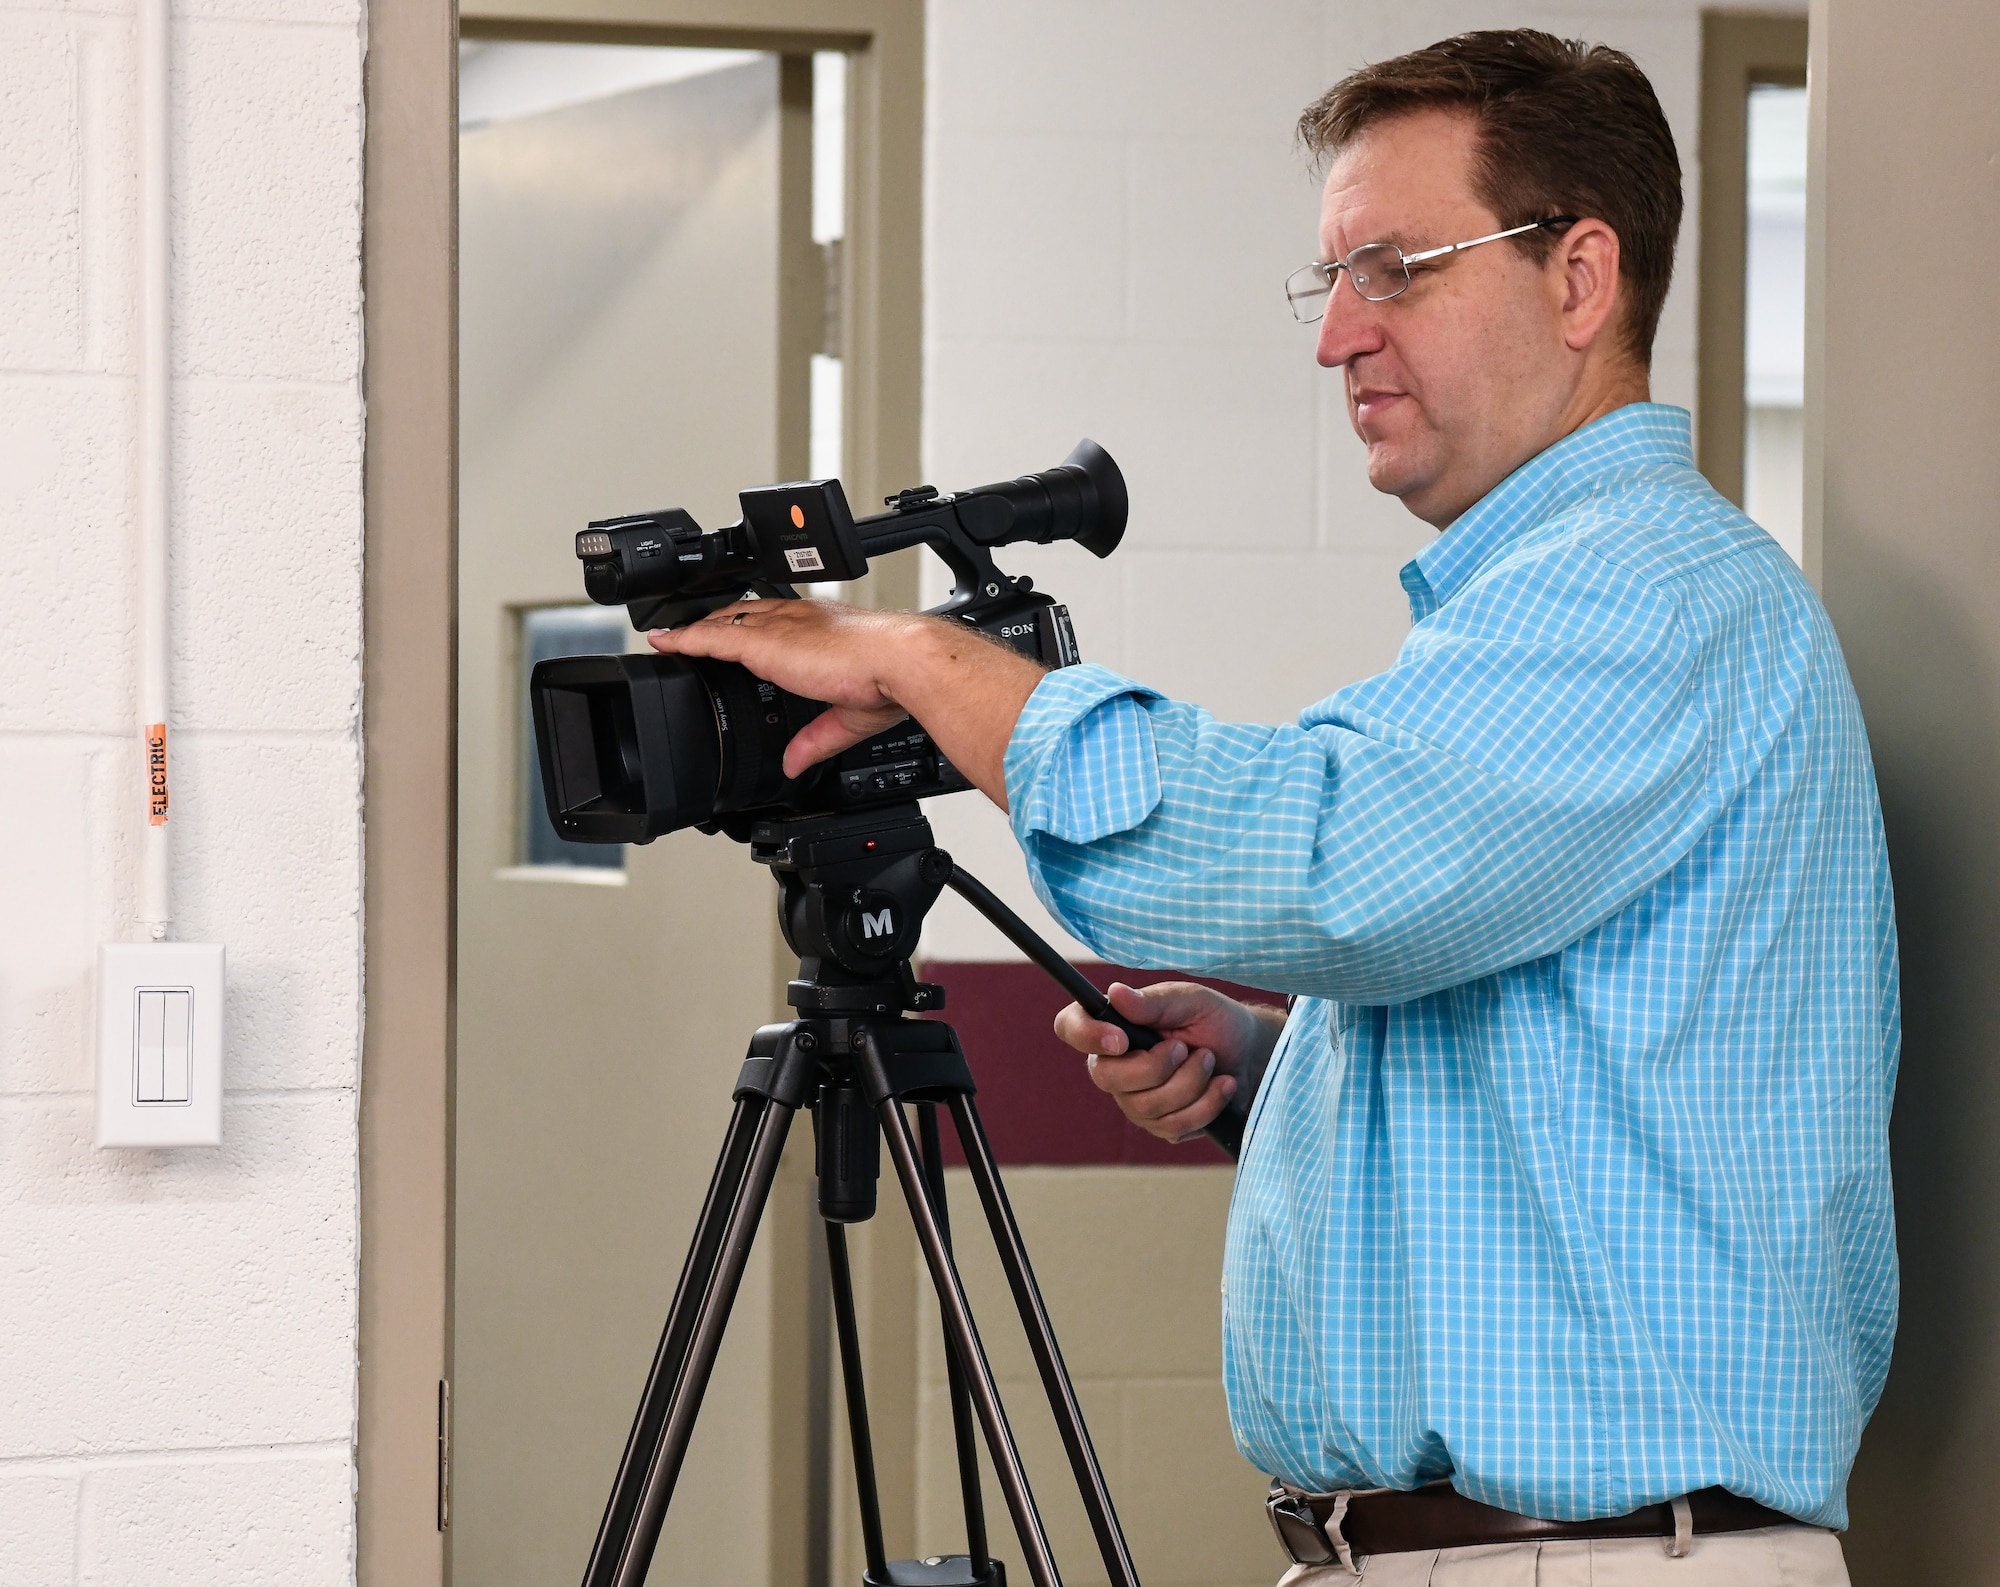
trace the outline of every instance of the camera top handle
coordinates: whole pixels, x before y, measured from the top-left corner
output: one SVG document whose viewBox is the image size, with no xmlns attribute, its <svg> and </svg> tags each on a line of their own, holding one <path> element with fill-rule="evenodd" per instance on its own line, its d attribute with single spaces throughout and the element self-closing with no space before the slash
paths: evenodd
<svg viewBox="0 0 2000 1587">
<path fill-rule="evenodd" d="M 1055 468 L 948 495 L 920 486 L 886 499 L 890 512 L 855 520 L 838 479 L 766 486 L 740 493 L 743 521 L 705 533 L 686 512 L 675 508 L 594 522 L 576 539 L 588 595 L 601 604 L 625 604 L 636 631 L 685 625 L 752 593 L 768 598 L 792 598 L 800 583 L 849 581 L 863 575 L 871 558 L 917 545 L 930 546 L 954 573 L 954 590 L 933 612 L 979 624 L 1030 594 L 1032 581 L 1007 577 L 994 566 L 991 550 L 1002 545 L 1072 539 L 1101 559 L 1117 547 L 1127 523 L 1128 499 L 1122 475 L 1108 453 L 1086 438 Z"/>
</svg>

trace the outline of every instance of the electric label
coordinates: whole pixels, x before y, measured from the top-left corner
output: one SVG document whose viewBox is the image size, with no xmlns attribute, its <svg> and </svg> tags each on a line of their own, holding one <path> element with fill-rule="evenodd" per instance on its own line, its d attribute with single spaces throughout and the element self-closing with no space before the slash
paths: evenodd
<svg viewBox="0 0 2000 1587">
<path fill-rule="evenodd" d="M 166 738 L 165 724 L 151 724 L 146 729 L 149 823 L 156 826 L 167 822 L 169 801 Z"/>
</svg>

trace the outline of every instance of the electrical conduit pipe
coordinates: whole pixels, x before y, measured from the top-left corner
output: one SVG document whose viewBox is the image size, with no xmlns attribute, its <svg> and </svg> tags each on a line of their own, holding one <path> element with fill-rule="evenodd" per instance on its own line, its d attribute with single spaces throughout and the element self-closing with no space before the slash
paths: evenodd
<svg viewBox="0 0 2000 1587">
<path fill-rule="evenodd" d="M 138 640 L 138 703 L 143 752 L 146 823 L 142 830 L 139 921 L 147 937 L 165 941 L 172 918 L 168 740 L 171 672 L 169 555 L 171 514 L 171 137 L 171 0 L 140 0 L 138 9 L 140 204 L 138 515 L 140 532 Z"/>
</svg>

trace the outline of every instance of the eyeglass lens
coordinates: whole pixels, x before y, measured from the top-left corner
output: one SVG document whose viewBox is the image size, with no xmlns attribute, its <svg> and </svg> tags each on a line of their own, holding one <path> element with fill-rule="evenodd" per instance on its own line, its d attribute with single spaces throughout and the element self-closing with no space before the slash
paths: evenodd
<svg viewBox="0 0 2000 1587">
<path fill-rule="evenodd" d="M 1354 250 L 1343 263 L 1359 295 L 1370 301 L 1386 301 L 1407 289 L 1411 281 L 1400 250 L 1393 244 L 1367 244 Z M 1312 264 L 1293 272 L 1286 281 L 1286 295 L 1296 321 L 1309 324 L 1322 318 L 1340 266 Z"/>
<path fill-rule="evenodd" d="M 1332 286 L 1333 274 L 1327 266 L 1311 264 L 1294 271 L 1286 280 L 1286 296 L 1296 320 L 1305 324 L 1317 321 L 1323 316 L 1326 300 Z"/>
<path fill-rule="evenodd" d="M 1369 244 L 1355 249 L 1348 257 L 1346 264 L 1356 289 L 1362 297 L 1371 301 L 1383 301 L 1398 295 L 1410 285 L 1410 278 L 1400 250 L 1392 244 Z"/>
</svg>

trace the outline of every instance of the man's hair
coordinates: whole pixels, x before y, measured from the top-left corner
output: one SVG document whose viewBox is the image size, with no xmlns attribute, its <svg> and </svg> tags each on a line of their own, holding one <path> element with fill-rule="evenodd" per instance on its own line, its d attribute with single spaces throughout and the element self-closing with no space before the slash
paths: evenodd
<svg viewBox="0 0 2000 1587">
<path fill-rule="evenodd" d="M 1474 187 L 1505 229 L 1561 215 L 1600 219 L 1616 233 L 1620 244 L 1620 272 L 1629 298 L 1623 330 L 1626 346 L 1646 366 L 1669 287 L 1684 199 L 1675 141 L 1648 78 L 1625 52 L 1526 29 L 1469 32 L 1355 71 L 1306 109 L 1298 122 L 1298 139 L 1318 160 L 1329 160 L 1370 127 L 1422 110 L 1461 111 L 1472 117 L 1480 140 Z M 1554 231 L 1541 229 L 1513 240 L 1532 258 L 1543 263 L 1558 244 Z"/>
</svg>

